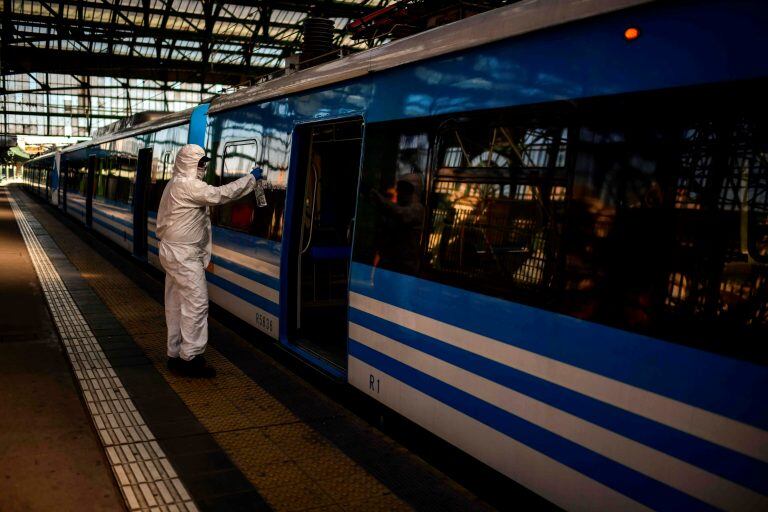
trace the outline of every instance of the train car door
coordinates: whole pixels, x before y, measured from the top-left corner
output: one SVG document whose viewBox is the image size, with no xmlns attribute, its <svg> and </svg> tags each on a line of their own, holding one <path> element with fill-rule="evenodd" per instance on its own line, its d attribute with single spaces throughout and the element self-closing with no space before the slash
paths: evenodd
<svg viewBox="0 0 768 512">
<path fill-rule="evenodd" d="M 148 234 L 147 227 L 147 199 L 149 191 L 150 176 L 153 154 L 152 147 L 139 150 L 137 167 L 136 180 L 134 188 L 133 209 L 133 255 L 140 260 L 146 261 L 147 257 L 147 238 Z"/>
<path fill-rule="evenodd" d="M 297 172 L 293 187 L 294 193 L 289 231 L 287 278 L 288 296 L 286 318 L 288 343 L 301 348 L 322 366 L 333 368 L 333 373 L 342 373 L 346 367 L 349 282 L 349 271 L 362 145 L 363 122 L 360 118 L 306 126 L 297 129 L 295 140 L 299 143 Z"/>
<path fill-rule="evenodd" d="M 86 226 L 91 227 L 92 223 L 93 197 L 94 196 L 95 174 L 98 161 L 96 156 L 92 155 L 88 157 L 88 169 L 86 185 L 86 203 L 85 222 Z"/>
<path fill-rule="evenodd" d="M 66 160 L 62 159 L 60 161 L 60 168 L 59 197 L 59 202 L 60 206 L 64 212 L 67 212 L 67 193 L 66 189 L 68 182 L 68 177 L 67 164 Z"/>
<path fill-rule="evenodd" d="M 52 187 L 53 169 L 46 169 L 45 197 L 46 202 L 51 203 Z"/>
</svg>

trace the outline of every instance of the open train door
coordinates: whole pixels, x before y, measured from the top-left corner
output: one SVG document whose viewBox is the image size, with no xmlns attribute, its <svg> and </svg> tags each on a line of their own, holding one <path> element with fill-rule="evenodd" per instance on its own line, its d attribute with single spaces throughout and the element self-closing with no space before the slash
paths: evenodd
<svg viewBox="0 0 768 512">
<path fill-rule="evenodd" d="M 152 165 L 153 149 L 150 147 L 139 150 L 133 203 L 133 256 L 143 261 L 147 261 L 147 256 L 148 244 L 147 239 L 148 233 L 147 224 L 148 220 L 147 213 L 147 200 L 149 192 L 150 178 L 150 174 Z"/>
<path fill-rule="evenodd" d="M 314 124 L 298 127 L 293 138 L 298 144 L 298 163 L 293 183 L 293 197 L 289 197 L 291 215 L 286 227 L 289 233 L 287 276 L 287 300 L 283 314 L 288 323 L 285 330 L 288 344 L 308 358 L 311 362 L 332 374 L 343 375 L 346 369 L 349 292 L 349 271 L 362 146 L 363 119 L 356 118 Z"/>
</svg>

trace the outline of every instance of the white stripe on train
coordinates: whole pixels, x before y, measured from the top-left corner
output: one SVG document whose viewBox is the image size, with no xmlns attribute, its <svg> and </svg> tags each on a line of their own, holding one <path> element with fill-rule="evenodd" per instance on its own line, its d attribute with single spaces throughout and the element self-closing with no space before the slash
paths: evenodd
<svg viewBox="0 0 768 512">
<path fill-rule="evenodd" d="M 372 393 L 375 398 L 430 431 L 478 459 L 485 462 L 524 486 L 543 496 L 562 508 L 575 511 L 611 510 L 626 512 L 651 510 L 626 496 L 458 411 L 394 378 L 387 377 L 381 384 L 379 393 Z M 381 371 L 354 357 L 348 358 L 350 383 L 363 390 L 369 390 L 369 375 L 382 375 Z"/>
<path fill-rule="evenodd" d="M 274 289 L 234 272 L 227 269 L 220 265 L 214 265 L 213 274 L 251 292 L 260 296 L 279 305 L 279 291 Z"/>
<path fill-rule="evenodd" d="M 280 267 L 272 264 L 223 247 L 214 243 L 213 248 L 213 252 L 215 256 L 219 256 L 232 262 L 248 268 L 265 274 L 276 279 L 280 279 Z"/>
<path fill-rule="evenodd" d="M 542 402 L 496 383 L 354 323 L 349 322 L 349 333 L 350 338 L 374 350 L 472 395 L 486 402 L 645 475 L 653 478 L 709 504 L 724 510 L 768 510 L 768 498 L 751 490 L 652 448 L 627 438 Z"/>
<path fill-rule="evenodd" d="M 213 243 L 213 255 L 217 256 L 257 272 L 267 275 L 276 279 L 280 279 L 280 267 L 267 262 L 221 246 Z M 149 219 L 149 230 L 154 232 L 157 228 L 157 224 L 153 219 Z M 153 245 L 157 248 L 157 243 L 155 238 L 154 240 L 151 234 L 148 238 L 153 239 Z M 258 293 L 267 299 L 272 300 L 269 296 Z M 220 264 L 217 269 L 221 268 Z M 214 235 L 214 243 L 216 238 Z"/>
<path fill-rule="evenodd" d="M 255 294 L 279 305 L 279 291 L 228 269 L 221 265 L 214 265 L 213 274 Z M 159 246 L 157 241 L 153 236 L 148 236 L 148 244 L 154 247 Z M 153 261 L 156 261 L 156 266 L 160 267 L 159 260 L 156 255 Z M 218 255 L 219 246 L 214 246 L 214 254 Z"/>
<path fill-rule="evenodd" d="M 352 307 L 489 359 L 626 410 L 768 463 L 768 432 L 735 420 L 571 365 L 481 335 L 377 300 L 354 292 L 350 292 L 350 303 Z"/>
<path fill-rule="evenodd" d="M 277 317 L 230 293 L 209 282 L 208 285 L 209 297 L 213 302 L 275 339 L 278 339 L 279 321 Z M 264 323 L 259 321 L 257 315 L 262 315 L 263 318 L 269 322 L 271 329 L 264 326 Z"/>
</svg>

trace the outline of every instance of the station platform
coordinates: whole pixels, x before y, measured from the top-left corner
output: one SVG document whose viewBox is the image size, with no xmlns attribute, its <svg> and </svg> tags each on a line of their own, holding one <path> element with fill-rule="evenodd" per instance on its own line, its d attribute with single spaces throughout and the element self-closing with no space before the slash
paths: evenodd
<svg viewBox="0 0 768 512">
<path fill-rule="evenodd" d="M 320 386 L 212 318 L 207 359 L 217 368 L 218 377 L 206 380 L 184 379 L 166 371 L 165 328 L 161 283 L 137 266 L 121 263 L 115 252 L 81 228 L 74 228 L 16 186 L 0 188 L 0 497 L 0 510 L 131 510 L 186 511 L 279 510 L 291 511 L 492 510 L 484 501 L 327 395 Z"/>
</svg>

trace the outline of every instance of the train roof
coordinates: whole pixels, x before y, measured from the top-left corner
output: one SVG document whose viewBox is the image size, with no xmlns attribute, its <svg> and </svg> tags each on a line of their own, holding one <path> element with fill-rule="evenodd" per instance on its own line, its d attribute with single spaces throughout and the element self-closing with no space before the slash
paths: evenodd
<svg viewBox="0 0 768 512">
<path fill-rule="evenodd" d="M 35 156 L 31 158 L 26 162 L 23 164 L 25 165 L 31 162 L 33 162 L 45 159 L 50 157 L 54 157 L 56 153 L 56 151 L 48 151 L 48 152 L 41 154 Z"/>
<path fill-rule="evenodd" d="M 182 124 L 189 119 L 195 107 L 185 110 L 166 114 L 161 117 L 144 122 L 127 129 L 106 134 L 72 145 L 62 149 L 62 153 L 68 153 L 92 146 L 124 138 L 175 126 Z"/>
<path fill-rule="evenodd" d="M 548 28 L 652 2 L 657 0 L 523 0 L 512 5 L 492 10 L 371 49 L 303 70 L 225 95 L 214 98 L 210 103 L 209 114 L 321 87 L 382 71 Z M 64 154 L 98 144 L 179 125 L 188 120 L 195 109 L 191 108 L 142 123 L 124 130 L 102 135 L 63 149 Z"/>
<path fill-rule="evenodd" d="M 509 6 L 492 10 L 449 24 L 394 41 L 384 45 L 310 68 L 226 95 L 215 98 L 211 103 L 209 113 L 213 113 L 325 86 L 393 68 L 547 28 L 612 12 L 651 2 L 655 0 L 525 0 Z"/>
</svg>

